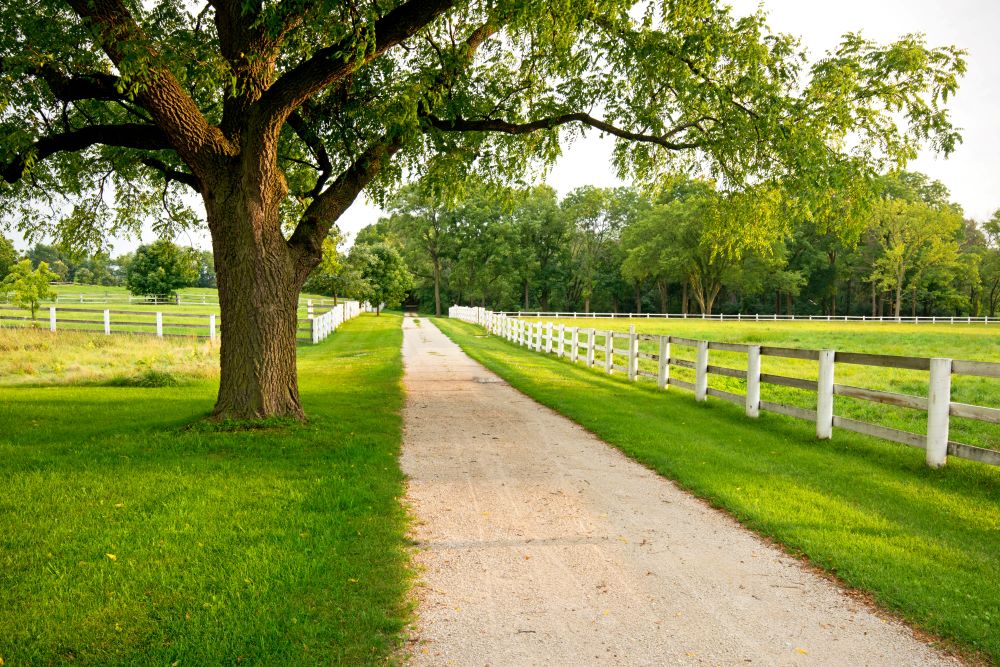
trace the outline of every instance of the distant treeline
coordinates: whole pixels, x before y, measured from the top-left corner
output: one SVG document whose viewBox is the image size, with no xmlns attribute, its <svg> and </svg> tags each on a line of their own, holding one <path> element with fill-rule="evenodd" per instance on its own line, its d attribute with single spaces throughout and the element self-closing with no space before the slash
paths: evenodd
<svg viewBox="0 0 1000 667">
<path fill-rule="evenodd" d="M 359 243 L 380 239 L 399 247 L 416 281 L 410 298 L 428 312 L 451 304 L 478 305 L 500 310 L 891 315 L 996 315 L 1000 301 L 1000 211 L 985 223 L 967 219 L 942 184 L 917 173 L 902 172 L 880 178 L 866 194 L 831 191 L 822 208 L 810 207 L 808 214 L 786 195 L 760 187 L 752 192 L 723 192 L 711 181 L 680 178 L 652 197 L 632 188 L 578 188 L 561 199 L 547 186 L 518 190 L 470 186 L 453 205 L 420 184 L 408 187 L 391 203 L 391 214 L 359 233 Z"/>
<path fill-rule="evenodd" d="M 135 252 L 123 254 L 113 258 L 107 253 L 79 253 L 66 250 L 58 246 L 36 243 L 25 253 L 19 254 L 9 240 L 0 235 L 0 281 L 17 261 L 25 258 L 30 260 L 33 267 L 44 261 L 60 282 L 91 286 L 127 286 L 136 294 L 152 294 L 159 290 L 169 293 L 180 287 L 216 287 L 216 281 L 212 252 L 184 247 L 162 240 L 138 248 Z M 156 283 L 148 278 L 156 274 Z"/>
</svg>

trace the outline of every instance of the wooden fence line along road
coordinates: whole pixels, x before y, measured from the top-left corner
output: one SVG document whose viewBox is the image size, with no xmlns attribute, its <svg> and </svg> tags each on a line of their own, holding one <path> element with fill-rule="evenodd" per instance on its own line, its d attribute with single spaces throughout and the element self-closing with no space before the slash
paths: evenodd
<svg viewBox="0 0 1000 667">
<path fill-rule="evenodd" d="M 174 297 L 169 298 L 154 296 L 135 296 L 130 294 L 114 293 L 67 293 L 57 294 L 54 299 L 42 301 L 46 303 L 109 304 L 160 305 L 196 305 L 219 306 L 218 296 L 205 294 L 178 294 Z M 300 299 L 300 306 L 330 306 L 335 305 L 335 300 L 331 298 Z M 0 293 L 0 304 L 10 304 L 11 298 L 10 293 Z M 343 299 L 337 299 L 337 303 Z"/>
<path fill-rule="evenodd" d="M 603 352 L 605 373 L 622 372 L 632 381 L 642 377 L 657 381 L 658 388 L 679 387 L 694 392 L 696 401 L 704 401 L 710 396 L 742 406 L 747 416 L 755 419 L 762 410 L 814 422 L 818 439 L 830 439 L 835 427 L 924 449 L 927 465 L 937 468 L 946 464 L 947 455 L 1000 466 L 1000 452 L 949 440 L 949 418 L 955 416 L 1000 425 L 1000 409 L 951 401 L 951 379 L 953 375 L 1000 378 L 1000 363 L 853 353 L 716 342 L 661 335 L 637 334 L 632 326 L 629 333 L 556 325 L 550 322 L 530 321 L 478 308 L 456 306 L 449 309 L 449 317 L 483 326 L 487 331 L 535 351 L 565 356 L 575 363 L 582 359 L 587 367 L 595 367 L 595 351 Z M 917 370 L 929 372 L 929 392 L 924 397 L 836 384 L 835 367 L 836 363 Z M 924 435 L 834 415 L 834 397 L 838 395 L 870 402 L 921 410 L 927 413 L 927 431 Z M 760 372 L 764 355 L 812 361 L 818 365 L 818 379 L 814 381 Z M 792 387 L 816 393 L 815 410 L 760 399 L 761 383 Z M 746 353 L 746 368 L 740 369 L 710 365 L 711 350 Z M 708 387 L 709 374 L 740 378 L 746 381 L 745 395 Z M 691 347 L 696 350 L 695 361 L 671 357 L 671 346 Z M 686 368 L 695 371 L 695 383 L 670 377 L 670 367 Z M 640 340 L 658 343 L 658 353 L 654 354 L 639 350 Z M 657 362 L 657 374 L 639 368 L 640 358 Z M 624 349 L 616 346 L 616 342 L 626 344 Z"/>
<path fill-rule="evenodd" d="M 0 327 L 30 326 L 46 319 L 49 330 L 53 332 L 64 330 L 96 333 L 154 335 L 160 337 L 180 336 L 216 340 L 222 325 L 221 316 L 214 313 L 201 314 L 62 307 L 52 306 L 40 309 L 41 319 L 33 321 L 24 310 L 0 305 Z M 306 319 L 299 320 L 298 332 L 306 332 L 308 336 L 296 338 L 301 342 L 316 344 L 326 339 L 344 322 L 355 317 L 368 307 L 355 301 L 342 301 L 337 305 L 317 315 L 314 305 L 308 305 Z"/>
<path fill-rule="evenodd" d="M 631 313 L 590 313 L 534 311 L 498 311 L 494 314 L 516 317 L 591 319 L 679 319 L 729 321 L 808 321 L 853 322 L 913 323 L 950 324 L 1000 324 L 1000 317 L 944 316 L 903 316 L 897 317 L 889 316 L 787 315 L 765 314 L 711 314 Z"/>
</svg>

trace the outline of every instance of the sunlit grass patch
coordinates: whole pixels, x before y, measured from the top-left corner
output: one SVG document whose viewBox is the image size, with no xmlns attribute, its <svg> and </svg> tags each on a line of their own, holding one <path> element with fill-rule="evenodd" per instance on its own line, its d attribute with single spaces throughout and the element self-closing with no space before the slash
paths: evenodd
<svg viewBox="0 0 1000 667">
<path fill-rule="evenodd" d="M 398 466 L 402 398 L 399 318 L 385 315 L 352 319 L 323 344 L 299 349 L 300 385 L 309 423 L 273 423 L 262 429 L 222 428 L 199 421 L 210 413 L 218 387 L 214 378 L 190 379 L 181 386 L 129 387 L 78 385 L 0 387 L 0 639 L 0 655 L 8 665 L 77 662 L 83 664 L 384 664 L 395 651 L 409 613 L 402 474 Z M 102 351 L 114 357 L 133 353 L 112 347 Z"/>
</svg>

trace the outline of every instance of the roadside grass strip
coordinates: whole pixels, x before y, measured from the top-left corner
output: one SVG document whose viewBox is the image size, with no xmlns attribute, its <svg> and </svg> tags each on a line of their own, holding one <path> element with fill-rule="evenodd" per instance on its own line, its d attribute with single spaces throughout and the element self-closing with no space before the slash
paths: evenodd
<svg viewBox="0 0 1000 667">
<path fill-rule="evenodd" d="M 210 428 L 203 421 L 214 401 L 218 380 L 197 378 L 178 386 L 156 388 L 92 386 L 0 387 L 0 654 L 7 665 L 56 663 L 189 665 L 224 664 L 384 663 L 393 655 L 410 612 L 402 476 L 397 460 L 401 441 L 402 374 L 400 317 L 366 315 L 349 322 L 324 344 L 299 350 L 300 390 L 310 421 L 306 424 L 277 422 L 264 429 Z"/>
<path fill-rule="evenodd" d="M 609 376 L 562 359 L 524 349 L 495 336 L 482 337 L 481 327 L 439 317 L 434 323 L 471 356 L 525 394 L 577 422 L 613 446 L 719 508 L 724 509 L 749 528 L 772 539 L 853 587 L 870 593 L 879 604 L 961 650 L 1000 660 L 1000 469 L 952 458 L 941 471 L 924 466 L 924 451 L 839 430 L 833 440 L 817 441 L 814 425 L 771 413 L 750 421 L 739 407 L 714 399 L 697 404 L 691 393 L 675 389 L 663 392 L 650 383 L 631 383 L 622 375 Z"/>
</svg>

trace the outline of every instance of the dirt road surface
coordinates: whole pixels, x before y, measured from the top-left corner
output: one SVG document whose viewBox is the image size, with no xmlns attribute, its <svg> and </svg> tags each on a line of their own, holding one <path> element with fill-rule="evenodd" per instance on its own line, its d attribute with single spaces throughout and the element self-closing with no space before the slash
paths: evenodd
<svg viewBox="0 0 1000 667">
<path fill-rule="evenodd" d="M 885 619 L 722 514 L 620 453 L 573 423 L 525 397 L 465 355 L 427 319 L 404 321 L 406 406 L 403 466 L 409 477 L 408 501 L 416 519 L 414 530 L 420 574 L 418 617 L 409 648 L 413 665 L 924 665 L 957 664 L 915 638 L 904 625 Z"/>
</svg>

